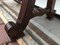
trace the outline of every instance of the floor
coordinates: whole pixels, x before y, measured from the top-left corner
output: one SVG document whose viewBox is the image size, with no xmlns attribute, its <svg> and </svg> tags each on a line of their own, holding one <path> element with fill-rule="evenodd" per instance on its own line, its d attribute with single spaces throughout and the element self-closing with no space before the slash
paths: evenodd
<svg viewBox="0 0 60 45">
<path fill-rule="evenodd" d="M 30 21 L 30 22 L 42 31 L 47 35 L 53 40 L 54 40 L 58 43 L 60 44 L 60 19 L 59 19 L 55 17 L 54 16 L 53 20 L 50 20 L 46 19 L 46 14 L 44 14 L 44 16 L 32 18 L 34 19 Z"/>
</svg>

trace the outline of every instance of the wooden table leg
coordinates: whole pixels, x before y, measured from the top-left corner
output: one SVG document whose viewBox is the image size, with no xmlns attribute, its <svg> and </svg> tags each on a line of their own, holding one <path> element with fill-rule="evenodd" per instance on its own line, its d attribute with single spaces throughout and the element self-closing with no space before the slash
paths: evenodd
<svg viewBox="0 0 60 45">
<path fill-rule="evenodd" d="M 35 0 L 22 0 L 22 4 L 20 12 L 17 20 L 16 24 L 20 26 L 18 27 L 21 27 L 20 31 L 23 31 L 26 27 L 28 24 L 29 20 L 33 17 L 32 15 L 33 7 L 34 9 Z"/>
<path fill-rule="evenodd" d="M 48 0 L 47 3 L 47 8 L 45 9 L 49 9 L 49 13 L 48 11 L 47 16 L 49 18 L 52 18 L 54 16 L 55 10 L 54 9 L 56 0 Z"/>
</svg>

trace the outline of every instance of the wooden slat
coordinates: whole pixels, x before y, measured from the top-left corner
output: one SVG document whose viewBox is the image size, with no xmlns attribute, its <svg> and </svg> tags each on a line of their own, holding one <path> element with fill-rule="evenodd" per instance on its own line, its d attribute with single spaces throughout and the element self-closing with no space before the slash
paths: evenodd
<svg viewBox="0 0 60 45">
<path fill-rule="evenodd" d="M 17 40 L 18 44 L 21 45 L 27 45 L 23 40 L 22 38 L 21 38 Z"/>
<path fill-rule="evenodd" d="M 8 22 L 3 15 L 3 14 L 2 10 L 0 13 L 0 17 L 6 25 Z"/>
</svg>

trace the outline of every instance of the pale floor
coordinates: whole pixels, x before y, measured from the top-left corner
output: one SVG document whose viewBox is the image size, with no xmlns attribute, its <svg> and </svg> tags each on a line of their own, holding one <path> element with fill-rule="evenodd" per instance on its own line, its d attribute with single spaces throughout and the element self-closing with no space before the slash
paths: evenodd
<svg viewBox="0 0 60 45">
<path fill-rule="evenodd" d="M 58 19 L 55 17 L 54 16 L 53 20 L 50 20 L 46 19 L 46 13 L 44 16 L 38 17 L 33 18 L 33 21 L 30 21 L 30 22 L 40 29 L 42 31 L 52 39 L 58 42 L 59 44 L 60 42 L 60 19 Z"/>
</svg>

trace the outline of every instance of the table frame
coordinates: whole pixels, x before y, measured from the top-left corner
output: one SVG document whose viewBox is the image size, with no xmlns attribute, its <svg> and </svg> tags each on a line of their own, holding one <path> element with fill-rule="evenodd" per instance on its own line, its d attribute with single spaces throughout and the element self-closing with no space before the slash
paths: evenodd
<svg viewBox="0 0 60 45">
<path fill-rule="evenodd" d="M 47 3 L 47 7 L 45 9 L 39 8 L 40 12 L 37 13 L 40 15 L 37 15 L 36 11 L 35 14 L 36 12 L 35 16 L 33 12 L 32 14 L 34 6 L 36 0 L 22 0 L 22 4 L 20 12 L 17 20 L 16 25 L 17 25 L 22 28 L 19 30 L 23 32 L 26 27 L 28 24 L 29 20 L 36 16 L 40 16 L 44 14 L 45 13 L 46 13 L 48 18 L 52 18 L 53 17 L 55 12 L 54 9 L 55 4 L 56 0 L 48 0 Z M 20 1 L 21 0 L 19 0 L 19 1 Z"/>
</svg>

